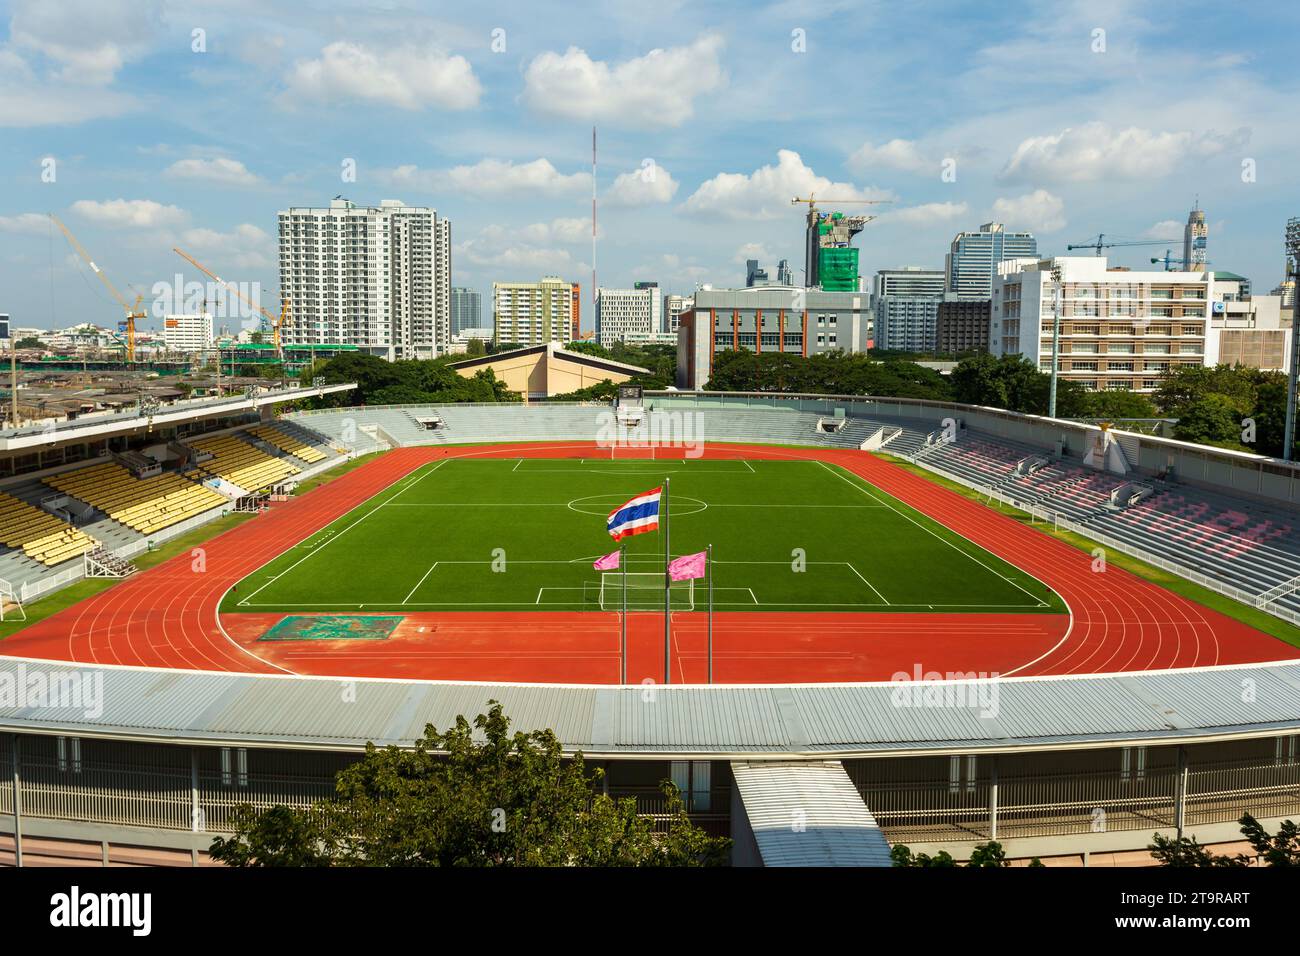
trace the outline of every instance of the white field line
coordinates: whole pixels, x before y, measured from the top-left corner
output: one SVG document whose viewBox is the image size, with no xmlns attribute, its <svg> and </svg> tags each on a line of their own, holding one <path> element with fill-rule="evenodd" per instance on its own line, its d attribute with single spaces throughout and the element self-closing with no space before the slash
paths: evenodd
<svg viewBox="0 0 1300 956">
<path fill-rule="evenodd" d="M 869 497 L 887 506 L 901 517 L 918 527 L 953 549 L 1034 599 L 1036 606 L 1045 606 L 1045 602 L 1040 601 L 1036 596 L 1019 584 L 964 550 L 953 542 L 941 536 L 892 505 L 828 466 L 823 462 L 817 461 L 826 471 L 839 478 Z"/>
</svg>

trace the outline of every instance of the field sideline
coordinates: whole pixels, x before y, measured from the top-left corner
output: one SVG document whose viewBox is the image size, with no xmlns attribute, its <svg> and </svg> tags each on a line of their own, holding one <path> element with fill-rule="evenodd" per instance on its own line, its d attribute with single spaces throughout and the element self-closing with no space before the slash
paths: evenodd
<svg viewBox="0 0 1300 956">
<path fill-rule="evenodd" d="M 615 505 L 670 478 L 673 556 L 714 548 L 715 607 L 721 611 L 1064 613 L 1064 603 L 1042 583 L 845 470 L 818 461 L 539 459 L 446 459 L 425 465 L 279 556 L 234 586 L 222 603 L 222 613 L 409 611 L 601 611 L 600 576 L 590 562 L 616 547 L 605 532 L 605 516 Z M 648 577 L 663 567 L 663 535 L 652 533 L 628 539 L 628 570 Z M 632 591 L 633 609 L 662 608 L 662 591 Z M 692 609 L 688 593 L 674 589 L 674 609 Z M 696 582 L 693 609 L 705 605 L 704 582 Z"/>
</svg>

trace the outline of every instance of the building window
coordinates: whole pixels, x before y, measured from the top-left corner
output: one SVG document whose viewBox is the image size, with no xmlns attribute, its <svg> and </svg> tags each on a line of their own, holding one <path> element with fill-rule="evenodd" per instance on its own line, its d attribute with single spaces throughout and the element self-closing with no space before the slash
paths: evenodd
<svg viewBox="0 0 1300 956">
<path fill-rule="evenodd" d="M 223 786 L 248 787 L 247 749 L 223 747 L 220 752 L 221 772 L 221 781 Z"/>
<path fill-rule="evenodd" d="M 708 812 L 711 808 L 711 763 L 707 761 L 671 761 L 671 780 L 679 791 L 688 812 Z"/>
<path fill-rule="evenodd" d="M 1137 747 L 1126 747 L 1121 749 L 1121 769 L 1120 776 L 1122 781 L 1126 782 L 1145 779 L 1147 748 L 1143 746 Z"/>
<path fill-rule="evenodd" d="M 82 770 L 82 764 L 80 738 L 60 736 L 56 738 L 57 758 L 58 769 L 63 772 L 69 772 L 73 774 L 80 774 Z"/>
</svg>

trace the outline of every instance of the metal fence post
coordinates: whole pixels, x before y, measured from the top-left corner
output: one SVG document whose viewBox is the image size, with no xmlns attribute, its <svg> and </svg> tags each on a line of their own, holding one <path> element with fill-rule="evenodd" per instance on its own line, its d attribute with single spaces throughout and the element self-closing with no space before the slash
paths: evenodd
<svg viewBox="0 0 1300 956">
<path fill-rule="evenodd" d="M 12 779 L 15 855 L 15 862 L 17 867 L 23 867 L 22 831 L 21 820 L 22 809 L 21 804 L 20 744 L 20 738 L 15 732 L 12 736 Z"/>
<path fill-rule="evenodd" d="M 990 784 L 989 799 L 990 821 L 990 841 L 996 841 L 998 837 L 998 808 L 999 794 L 998 771 L 998 762 L 996 756 L 990 760 Z"/>
<path fill-rule="evenodd" d="M 1184 833 L 1186 810 L 1186 802 L 1189 770 L 1185 747 L 1179 746 L 1177 750 L 1177 769 L 1175 785 L 1175 825 L 1177 838 L 1181 839 Z"/>
</svg>

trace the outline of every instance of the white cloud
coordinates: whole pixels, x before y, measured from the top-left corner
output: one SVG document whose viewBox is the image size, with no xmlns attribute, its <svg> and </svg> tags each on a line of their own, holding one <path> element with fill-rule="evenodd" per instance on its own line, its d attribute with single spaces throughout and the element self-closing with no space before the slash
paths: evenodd
<svg viewBox="0 0 1300 956">
<path fill-rule="evenodd" d="M 48 234 L 53 225 L 46 215 L 38 213 L 23 213 L 15 216 L 0 216 L 0 232 L 28 235 L 44 236 Z"/>
<path fill-rule="evenodd" d="M 694 99 L 722 87 L 727 80 L 719 58 L 723 45 L 720 36 L 703 35 L 688 46 L 653 50 L 646 54 L 611 66 L 608 62 L 594 60 L 583 50 L 573 45 L 562 54 L 548 51 L 532 59 L 525 72 L 524 102 L 541 112 L 577 119 L 603 121 L 628 126 L 679 126 L 694 115 Z"/>
<path fill-rule="evenodd" d="M 719 215 L 734 219 L 772 219 L 796 217 L 799 210 L 791 209 L 791 199 L 795 197 L 826 196 L 826 201 L 888 199 L 889 194 L 874 190 L 861 190 L 851 183 L 835 182 L 818 175 L 804 163 L 797 152 L 784 149 L 778 151 L 777 165 L 766 165 L 749 174 L 722 173 L 704 182 L 684 203 L 684 210 L 694 213 Z"/>
<path fill-rule="evenodd" d="M 1066 128 L 1058 134 L 1027 138 L 1020 143 L 1002 171 L 1002 179 L 1010 181 L 1052 182 L 1083 182 L 1120 178 L 1150 178 L 1169 172 L 1193 156 L 1210 157 L 1243 145 L 1250 139 L 1250 130 L 1243 128 L 1230 132 L 1157 131 L 1136 127 L 1117 130 L 1104 123 L 1094 122 L 1077 127 Z"/>
<path fill-rule="evenodd" d="M 589 243 L 591 236 L 591 220 L 583 218 L 556 218 L 549 223 L 539 222 L 518 226 L 508 226 L 492 224 L 483 228 L 476 238 L 480 240 L 503 243 L 508 242 L 520 242 L 536 244 L 553 242 L 562 244 Z M 603 231 L 598 231 L 598 237 L 603 236 Z"/>
<path fill-rule="evenodd" d="M 946 222 L 964 217 L 968 214 L 969 208 L 967 202 L 935 202 L 883 212 L 879 215 L 881 222 L 893 222 L 917 225 L 928 225 Z"/>
<path fill-rule="evenodd" d="M 21 0 L 14 6 L 9 33 L 11 42 L 17 47 L 34 52 L 58 65 L 51 78 L 58 82 L 95 87 L 109 84 L 125 64 L 142 56 L 148 49 L 157 33 L 161 19 L 162 3 L 152 0 L 60 0 L 56 3 L 46 0 Z"/>
<path fill-rule="evenodd" d="M 379 103 L 411 111 L 429 107 L 453 110 L 470 109 L 478 104 L 483 89 L 468 61 L 462 56 L 411 47 L 375 51 L 357 43 L 338 41 L 323 47 L 320 57 L 296 61 L 286 77 L 286 91 L 280 100 L 285 106 L 294 106 L 298 100 L 333 102 L 355 100 Z"/>
<path fill-rule="evenodd" d="M 514 194 L 557 196 L 579 193 L 590 189 L 590 175 L 586 173 L 561 174 L 548 159 L 540 158 L 531 162 L 517 164 L 509 160 L 485 159 L 473 165 L 462 165 L 443 170 L 421 169 L 413 164 L 380 173 L 385 182 L 396 187 L 408 186 L 430 192 L 447 191 L 482 197 L 495 197 Z"/>
<path fill-rule="evenodd" d="M 850 168 L 861 171 L 868 171 L 883 167 L 906 172 L 939 174 L 940 162 L 924 156 L 915 142 L 896 138 L 880 146 L 876 146 L 869 142 L 864 143 L 849 157 L 848 164 Z"/>
<path fill-rule="evenodd" d="M 274 265 L 274 258 L 271 254 L 274 244 L 271 236 L 259 227 L 248 223 L 237 225 L 231 232 L 222 232 L 208 228 L 193 228 L 180 233 L 179 246 L 189 253 L 204 253 L 213 258 L 214 262 L 203 262 L 211 268 L 223 269 L 231 266 L 242 269 L 266 269 Z"/>
<path fill-rule="evenodd" d="M 666 169 L 649 160 L 641 168 L 618 175 L 605 194 L 605 202 L 610 206 L 628 207 L 670 202 L 678 190 L 679 184 Z"/>
<path fill-rule="evenodd" d="M 185 211 L 173 205 L 164 205 L 151 200 L 135 200 L 118 199 L 105 201 L 79 200 L 73 203 L 71 208 L 82 217 L 98 224 L 116 228 L 124 227 L 152 228 L 182 224 L 187 218 Z"/>
<path fill-rule="evenodd" d="M 1146 238 L 1162 240 L 1171 237 L 1177 238 L 1182 236 L 1184 229 L 1184 224 L 1176 220 L 1164 220 L 1156 223 L 1142 235 Z"/>
<path fill-rule="evenodd" d="M 225 185 L 246 186 L 256 185 L 261 180 L 246 168 L 242 162 L 224 157 L 218 157 L 213 159 L 199 159 L 195 158 L 179 160 L 166 169 L 164 175 L 174 178 L 206 181 Z"/>
<path fill-rule="evenodd" d="M 1036 233 L 1048 233 L 1060 230 L 1067 224 L 1064 215 L 1064 201 L 1042 188 L 1021 196 L 1010 198 L 998 198 L 993 205 L 994 217 L 1012 229 L 1027 229 Z"/>
<path fill-rule="evenodd" d="M 563 275 L 580 267 L 567 250 L 550 246 L 504 245 L 493 239 L 475 238 L 456 245 L 454 254 L 472 265 L 490 267 L 498 271 L 494 278 L 504 281 L 515 281 L 522 276 L 527 277 L 527 281 L 535 281 L 539 273 Z"/>
<path fill-rule="evenodd" d="M 772 258 L 768 250 L 763 244 L 751 242 L 741 245 L 733 256 L 732 261 L 738 263 L 744 263 L 749 259 L 756 259 L 762 264 Z"/>
</svg>

